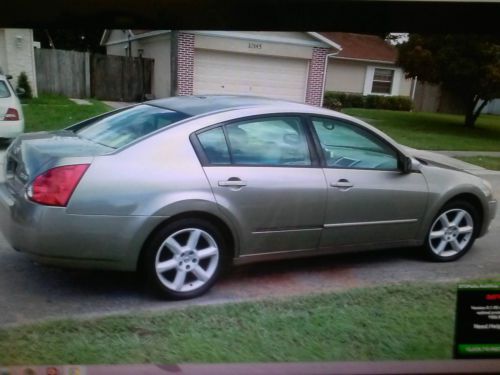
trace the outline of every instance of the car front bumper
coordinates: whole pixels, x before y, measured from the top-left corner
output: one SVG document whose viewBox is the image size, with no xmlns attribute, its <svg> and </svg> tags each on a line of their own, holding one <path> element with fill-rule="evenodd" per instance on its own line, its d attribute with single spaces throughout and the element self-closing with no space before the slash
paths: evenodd
<svg viewBox="0 0 500 375">
<path fill-rule="evenodd" d="M 165 218 L 161 217 L 131 216 L 85 215 L 66 214 L 66 208 L 45 206 L 34 203 L 24 197 L 10 191 L 5 183 L 0 183 L 0 228 L 9 244 L 15 249 L 30 256 L 41 263 L 80 268 L 87 268 L 110 269 L 132 271 L 136 269 L 138 258 L 143 245 L 149 235 Z"/>
<path fill-rule="evenodd" d="M 497 211 L 497 200 L 493 199 L 488 202 L 488 214 L 487 221 L 488 219 L 487 225 L 483 225 L 483 232 L 479 235 L 481 236 L 487 233 L 491 224 L 493 221 L 496 215 Z"/>
</svg>

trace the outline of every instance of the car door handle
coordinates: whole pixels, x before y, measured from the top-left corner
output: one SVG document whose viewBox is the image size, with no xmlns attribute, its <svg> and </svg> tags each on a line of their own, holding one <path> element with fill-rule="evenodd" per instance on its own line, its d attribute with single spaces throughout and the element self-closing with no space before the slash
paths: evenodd
<svg viewBox="0 0 500 375">
<path fill-rule="evenodd" d="M 218 185 L 222 187 L 243 187 L 247 185 L 246 181 L 245 181 L 238 179 L 229 179 L 227 180 L 218 182 Z"/>
<path fill-rule="evenodd" d="M 349 180 L 345 179 L 340 179 L 335 183 L 331 183 L 330 186 L 333 187 L 344 189 L 353 187 L 354 186 Z"/>
</svg>

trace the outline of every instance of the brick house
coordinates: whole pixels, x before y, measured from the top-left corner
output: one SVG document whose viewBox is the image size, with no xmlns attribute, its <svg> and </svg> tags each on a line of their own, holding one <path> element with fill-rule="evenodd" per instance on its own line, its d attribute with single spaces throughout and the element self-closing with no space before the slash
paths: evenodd
<svg viewBox="0 0 500 375">
<path fill-rule="evenodd" d="M 172 48 L 172 32 L 165 30 L 105 30 L 100 44 L 105 46 L 109 55 L 122 55 L 141 56 L 154 59 L 153 95 L 158 98 L 171 95 L 226 94 L 246 94 L 286 99 L 321 106 L 326 76 L 326 64 L 328 55 L 337 53 L 342 49 L 338 44 L 315 32 L 265 32 L 243 31 L 177 31 L 177 45 Z"/>
</svg>

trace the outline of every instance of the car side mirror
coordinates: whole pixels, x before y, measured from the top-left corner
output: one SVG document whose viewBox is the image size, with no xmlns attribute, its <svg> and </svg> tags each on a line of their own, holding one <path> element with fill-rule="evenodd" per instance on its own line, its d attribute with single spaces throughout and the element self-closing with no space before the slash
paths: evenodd
<svg viewBox="0 0 500 375">
<path fill-rule="evenodd" d="M 400 168 L 402 172 L 406 174 L 411 173 L 413 169 L 412 166 L 413 166 L 412 159 L 409 157 L 405 155 L 401 155 L 399 160 L 400 162 Z"/>
<path fill-rule="evenodd" d="M 17 88 L 16 89 L 16 94 L 21 97 L 21 96 L 25 95 L 26 92 L 24 88 L 19 87 Z"/>
</svg>

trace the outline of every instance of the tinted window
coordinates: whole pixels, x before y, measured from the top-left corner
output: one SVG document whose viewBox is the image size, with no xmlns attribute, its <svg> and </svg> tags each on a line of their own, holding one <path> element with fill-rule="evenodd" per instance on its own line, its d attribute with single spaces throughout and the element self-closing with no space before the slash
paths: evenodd
<svg viewBox="0 0 500 375">
<path fill-rule="evenodd" d="M 398 165 L 397 153 L 391 147 L 374 135 L 360 127 L 356 126 L 336 120 L 324 118 L 313 118 L 313 124 L 320 141 L 326 161 L 327 166 L 341 168 L 374 169 L 390 170 L 397 169 Z"/>
<path fill-rule="evenodd" d="M 272 117 L 270 118 L 260 118 L 231 124 L 226 127 L 233 164 L 261 165 L 269 165 L 302 166 L 311 165 L 311 161 L 306 137 L 302 127 L 300 118 L 292 117 Z"/>
<path fill-rule="evenodd" d="M 173 111 L 148 105 L 139 105 L 98 120 L 85 126 L 76 132 L 80 137 L 114 148 L 119 148 L 132 142 L 137 139 L 188 117 L 187 115 Z"/>
<path fill-rule="evenodd" d="M 0 81 L 0 98 L 4 98 L 12 96 L 8 88 L 6 83 L 4 81 Z"/>
<path fill-rule="evenodd" d="M 218 127 L 204 132 L 198 135 L 198 138 L 201 144 L 209 163 L 214 164 L 230 164 L 230 158 L 228 149 L 224 134 L 222 128 Z"/>
</svg>

